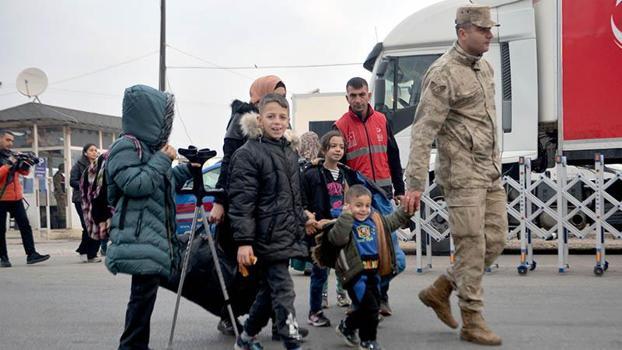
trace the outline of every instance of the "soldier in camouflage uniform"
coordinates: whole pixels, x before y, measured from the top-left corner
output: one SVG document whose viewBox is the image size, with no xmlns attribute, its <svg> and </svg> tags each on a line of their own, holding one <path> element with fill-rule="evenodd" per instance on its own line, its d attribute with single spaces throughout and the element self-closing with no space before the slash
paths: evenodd
<svg viewBox="0 0 622 350">
<path fill-rule="evenodd" d="M 490 7 L 472 5 L 458 8 L 456 18 L 457 42 L 429 68 L 423 81 L 423 91 L 412 130 L 410 156 L 406 171 L 406 176 L 409 189 L 405 197 L 406 205 L 418 209 L 421 194 L 424 190 L 428 175 L 431 147 L 436 138 L 438 154 L 435 167 L 436 179 L 444 193 L 449 213 L 449 222 L 456 249 L 456 262 L 429 287 L 420 292 L 419 297 L 425 305 L 433 308 L 440 320 L 453 329 L 459 326 L 451 314 L 449 298 L 452 291 L 457 290 L 463 323 L 460 336 L 463 340 L 486 345 L 501 345 L 501 338 L 489 329 L 481 315 L 483 304 L 481 281 L 486 267 L 492 264 L 503 250 L 507 232 L 506 193 L 500 182 L 501 169 L 494 99 L 493 68 L 481 57 L 488 49 L 493 36 L 490 28 L 497 24 L 490 19 Z"/>
</svg>

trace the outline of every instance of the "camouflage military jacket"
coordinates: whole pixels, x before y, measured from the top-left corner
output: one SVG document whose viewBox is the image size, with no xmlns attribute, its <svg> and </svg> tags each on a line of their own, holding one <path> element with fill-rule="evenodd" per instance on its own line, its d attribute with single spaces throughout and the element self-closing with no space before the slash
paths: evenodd
<svg viewBox="0 0 622 350">
<path fill-rule="evenodd" d="M 468 54 L 457 44 L 432 64 L 423 80 L 423 91 L 416 113 L 412 130 L 409 160 L 406 170 L 406 178 L 410 189 L 423 191 L 429 168 L 430 155 L 433 141 L 437 140 L 437 155 L 435 169 L 437 182 L 444 188 L 478 188 L 487 187 L 501 175 L 501 167 L 498 142 L 496 132 L 496 117 L 494 99 L 493 69 L 489 63 L 483 59 Z"/>
</svg>

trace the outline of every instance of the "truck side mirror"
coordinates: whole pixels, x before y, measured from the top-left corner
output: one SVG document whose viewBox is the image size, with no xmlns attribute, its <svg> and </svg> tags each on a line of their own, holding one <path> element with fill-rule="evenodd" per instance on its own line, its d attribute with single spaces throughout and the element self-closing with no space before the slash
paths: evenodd
<svg viewBox="0 0 622 350">
<path fill-rule="evenodd" d="M 384 77 L 385 72 L 386 72 L 390 62 L 390 57 L 385 57 L 379 62 L 378 67 L 376 71 L 376 76 L 374 84 L 373 101 L 374 99 L 374 109 L 381 111 L 384 107 L 386 86 L 386 81 Z"/>
<path fill-rule="evenodd" d="M 386 82 L 384 78 L 377 78 L 374 85 L 373 99 L 374 101 L 374 109 L 379 110 L 383 109 L 385 104 L 384 103 L 386 86 Z"/>
</svg>

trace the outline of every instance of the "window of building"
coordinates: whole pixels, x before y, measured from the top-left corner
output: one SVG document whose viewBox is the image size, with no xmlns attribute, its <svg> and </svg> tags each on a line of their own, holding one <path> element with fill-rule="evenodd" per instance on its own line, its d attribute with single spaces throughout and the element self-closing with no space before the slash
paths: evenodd
<svg viewBox="0 0 622 350">
<path fill-rule="evenodd" d="M 45 147 L 64 146 L 64 136 L 63 127 L 38 127 L 38 143 L 39 147 Z"/>
<path fill-rule="evenodd" d="M 14 134 L 14 143 L 13 148 L 32 148 L 34 140 L 33 133 L 33 128 L 8 128 L 6 129 Z"/>
<path fill-rule="evenodd" d="M 92 143 L 98 146 L 100 145 L 99 132 L 98 130 L 94 130 L 71 128 L 71 146 L 77 146 L 82 147 L 88 143 Z"/>
<path fill-rule="evenodd" d="M 113 133 L 103 132 L 102 135 L 102 148 L 104 149 L 108 149 L 113 142 Z"/>
</svg>

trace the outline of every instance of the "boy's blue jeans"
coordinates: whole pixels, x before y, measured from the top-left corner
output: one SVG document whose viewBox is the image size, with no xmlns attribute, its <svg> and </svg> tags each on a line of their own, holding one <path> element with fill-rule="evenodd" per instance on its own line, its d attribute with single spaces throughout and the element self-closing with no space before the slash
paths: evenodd
<svg viewBox="0 0 622 350">
<path fill-rule="evenodd" d="M 398 269 L 397 274 L 398 274 L 404 271 L 406 267 L 406 257 L 404 252 L 400 247 L 396 232 L 392 232 L 391 235 L 394 251 L 396 256 L 397 268 Z M 380 297 L 382 301 L 388 301 L 388 293 L 390 281 L 396 276 L 387 276 L 381 278 L 380 287 L 381 293 Z"/>
<path fill-rule="evenodd" d="M 328 278 L 329 268 L 320 267 L 316 264 L 313 264 L 312 270 L 310 278 L 310 296 L 309 294 L 310 312 L 315 313 L 321 310 L 322 296 L 323 288 Z"/>
</svg>

